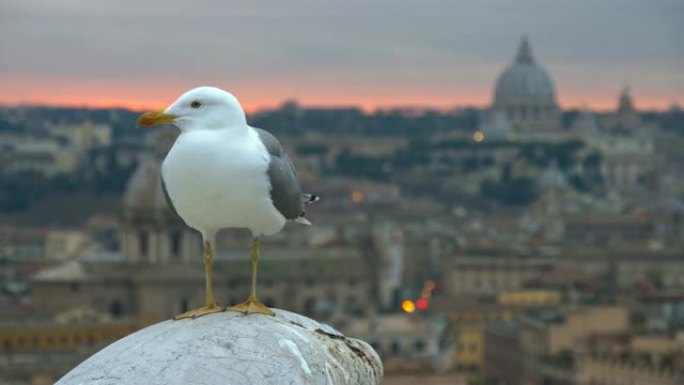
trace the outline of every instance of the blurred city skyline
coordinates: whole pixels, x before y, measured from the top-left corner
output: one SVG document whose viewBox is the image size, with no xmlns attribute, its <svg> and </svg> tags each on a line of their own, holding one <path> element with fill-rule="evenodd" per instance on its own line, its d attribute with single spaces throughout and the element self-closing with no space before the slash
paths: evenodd
<svg viewBox="0 0 684 385">
<path fill-rule="evenodd" d="M 96 3 L 77 0 L 24 2 L 9 0 L 0 4 L 0 83 L 5 91 L 0 97 L 0 105 L 32 104 L 143 109 L 166 106 L 185 90 L 200 85 L 212 85 L 231 90 L 249 111 L 275 106 L 291 98 L 309 106 L 356 106 L 366 109 L 397 106 L 418 106 L 444 108 L 463 106 L 487 107 L 492 101 L 491 88 L 502 69 L 513 60 L 520 37 L 529 36 L 536 59 L 549 71 L 555 80 L 559 104 L 564 108 L 614 109 L 616 96 L 624 86 L 631 86 L 639 109 L 665 109 L 684 100 L 684 50 L 679 39 L 684 31 L 684 4 L 674 0 L 653 2 L 633 1 L 570 2 L 550 3 L 538 0 L 474 2 L 428 2 L 399 8 L 386 1 L 369 4 L 353 1 L 323 6 L 312 1 L 225 4 L 217 1 L 135 3 L 131 1 Z"/>
</svg>

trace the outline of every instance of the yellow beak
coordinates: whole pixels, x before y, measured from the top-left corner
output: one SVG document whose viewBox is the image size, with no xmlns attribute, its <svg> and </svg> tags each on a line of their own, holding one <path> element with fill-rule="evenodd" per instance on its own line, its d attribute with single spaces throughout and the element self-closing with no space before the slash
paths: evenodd
<svg viewBox="0 0 684 385">
<path fill-rule="evenodd" d="M 153 111 L 147 112 L 140 116 L 137 121 L 137 127 L 150 127 L 165 124 L 171 124 L 177 116 L 172 114 L 167 114 L 162 110 Z"/>
</svg>

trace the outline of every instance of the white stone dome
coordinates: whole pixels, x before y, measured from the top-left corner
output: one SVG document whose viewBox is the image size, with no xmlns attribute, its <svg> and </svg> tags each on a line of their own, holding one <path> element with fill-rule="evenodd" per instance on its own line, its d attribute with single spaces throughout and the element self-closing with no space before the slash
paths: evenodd
<svg viewBox="0 0 684 385">
<path fill-rule="evenodd" d="M 123 208 L 129 210 L 149 211 L 151 212 L 167 210 L 167 205 L 163 191 L 161 181 L 161 166 L 158 160 L 150 158 L 143 159 L 128 182 L 123 195 Z"/>
<path fill-rule="evenodd" d="M 166 201 L 161 179 L 161 165 L 164 157 L 175 140 L 176 135 L 175 131 L 160 129 L 151 133 L 147 138 L 147 142 L 154 147 L 153 153 L 146 154 L 142 157 L 138 166 L 128 181 L 123 194 L 122 203 L 124 210 L 128 212 L 132 211 L 141 213 L 170 212 L 171 210 Z"/>
<path fill-rule="evenodd" d="M 502 73 L 497 81 L 494 93 L 494 102 L 493 109 L 502 112 L 510 123 L 516 134 L 520 134 L 519 138 L 534 139 L 534 134 L 545 133 L 557 133 L 561 126 L 559 109 L 556 103 L 556 93 L 554 84 L 550 76 L 545 69 L 534 60 L 527 38 L 522 38 L 515 60 Z"/>
<path fill-rule="evenodd" d="M 220 312 L 193 319 L 162 322 L 148 327 L 115 342 L 96 353 L 61 378 L 55 385 L 220 385 L 278 385 L 282 384 L 313 385 L 325 384 L 380 385 L 384 371 L 380 358 L 370 345 L 360 340 L 347 337 L 331 327 L 297 314 L 274 308 L 275 316 L 266 316 L 259 314 L 244 315 L 235 311 Z"/>
<path fill-rule="evenodd" d="M 545 101 L 549 104 L 555 104 L 555 89 L 553 81 L 545 69 L 538 64 L 532 56 L 530 47 L 527 39 L 523 38 L 518 51 L 515 61 L 504 70 L 497 80 L 495 91 L 495 105 L 513 99 L 528 98 L 532 97 L 540 101 Z"/>
<path fill-rule="evenodd" d="M 495 100 L 513 97 L 530 97 L 548 98 L 551 101 L 555 100 L 555 91 L 553 83 L 545 69 L 533 63 L 514 63 L 505 70 L 500 76 L 497 82 L 495 94 Z"/>
</svg>

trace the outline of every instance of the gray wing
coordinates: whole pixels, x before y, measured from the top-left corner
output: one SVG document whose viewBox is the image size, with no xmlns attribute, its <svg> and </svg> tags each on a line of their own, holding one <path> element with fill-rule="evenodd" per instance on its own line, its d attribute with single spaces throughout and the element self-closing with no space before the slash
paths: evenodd
<svg viewBox="0 0 684 385">
<path fill-rule="evenodd" d="M 297 179 L 295 167 L 289 157 L 283 150 L 281 145 L 275 137 L 266 131 L 258 128 L 254 128 L 259 135 L 260 139 L 267 149 L 270 156 L 269 168 L 267 172 L 271 185 L 271 198 L 275 207 L 286 219 L 293 220 L 304 216 L 304 197 Z"/>
</svg>

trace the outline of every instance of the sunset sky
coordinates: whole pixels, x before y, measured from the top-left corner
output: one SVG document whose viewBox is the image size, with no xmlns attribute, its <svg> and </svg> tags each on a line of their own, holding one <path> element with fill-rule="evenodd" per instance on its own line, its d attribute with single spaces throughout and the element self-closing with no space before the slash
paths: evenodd
<svg viewBox="0 0 684 385">
<path fill-rule="evenodd" d="M 122 106 L 140 109 L 165 106 L 182 92 L 197 85 L 213 85 L 232 91 L 248 109 L 275 106 L 287 99 L 297 99 L 304 105 L 326 106 L 339 105 L 372 108 L 380 106 L 431 106 L 445 108 L 468 105 L 485 106 L 490 102 L 496 77 L 512 59 L 521 36 L 528 34 L 535 56 L 553 76 L 562 107 L 588 106 L 599 109 L 613 108 L 620 89 L 629 84 L 638 107 L 664 109 L 675 103 L 684 103 L 684 0 L 543 0 L 493 1 L 429 0 L 413 3 L 393 0 L 328 2 L 317 0 L 224 1 L 220 0 L 180 1 L 4 0 L 0 1 L 0 104 L 36 104 L 102 106 Z"/>
</svg>

